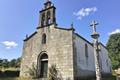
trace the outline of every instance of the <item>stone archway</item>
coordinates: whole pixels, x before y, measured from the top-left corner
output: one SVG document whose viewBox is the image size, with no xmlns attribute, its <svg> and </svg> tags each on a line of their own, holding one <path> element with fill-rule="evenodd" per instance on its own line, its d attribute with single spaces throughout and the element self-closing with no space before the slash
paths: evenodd
<svg viewBox="0 0 120 80">
<path fill-rule="evenodd" d="M 45 53 L 41 53 L 38 57 L 38 76 L 41 78 L 46 78 L 47 77 L 48 69 L 48 55 Z"/>
</svg>

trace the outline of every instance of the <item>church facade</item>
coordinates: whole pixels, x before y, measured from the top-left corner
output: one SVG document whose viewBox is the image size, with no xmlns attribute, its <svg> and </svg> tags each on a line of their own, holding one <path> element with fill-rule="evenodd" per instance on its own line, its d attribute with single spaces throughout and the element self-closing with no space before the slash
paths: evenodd
<svg viewBox="0 0 120 80">
<path fill-rule="evenodd" d="M 20 76 L 23 77 L 30 77 L 29 72 L 29 68 L 32 68 L 32 64 L 33 65 L 37 66 L 37 73 L 40 78 L 45 78 L 47 77 L 49 72 L 49 68 L 53 65 L 56 65 L 56 67 L 59 72 L 59 73 L 63 79 L 64 80 L 78 80 L 84 78 L 94 77 L 95 75 L 95 68 L 93 48 L 93 44 L 88 41 L 84 38 L 79 35 L 80 34 L 75 33 L 75 30 L 71 24 L 71 27 L 69 29 L 57 27 L 55 14 L 56 10 L 55 6 L 54 5 L 53 6 L 51 1 L 46 1 L 48 2 L 44 3 L 44 9 L 40 11 L 39 24 L 36 31 L 31 35 L 26 37 L 26 38 L 24 41 L 23 52 L 22 56 L 22 60 L 20 72 Z M 108 56 L 108 52 L 103 44 L 100 43 L 99 48 L 101 49 L 99 53 L 99 60 L 101 71 L 103 75 L 111 74 L 111 65 L 110 60 Z"/>
</svg>

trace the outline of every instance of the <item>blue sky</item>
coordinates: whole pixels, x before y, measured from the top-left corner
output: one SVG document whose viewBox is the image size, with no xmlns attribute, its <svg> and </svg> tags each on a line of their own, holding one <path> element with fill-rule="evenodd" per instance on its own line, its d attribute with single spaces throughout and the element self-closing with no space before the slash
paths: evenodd
<svg viewBox="0 0 120 80">
<path fill-rule="evenodd" d="M 97 30 L 100 34 L 100 36 L 99 41 L 100 41 L 104 44 L 106 44 L 110 33 L 112 34 L 120 31 L 120 7 L 119 2 L 120 4 L 120 0 L 68 0 L 50 0 L 53 2 L 57 9 L 56 10 L 57 13 L 56 14 L 58 26 L 66 28 L 69 28 L 72 22 L 74 23 L 74 28 L 75 28 L 77 33 L 78 33 L 85 38 L 91 42 L 92 40 L 92 38 L 90 36 L 92 32 L 92 28 L 89 26 L 92 20 L 96 20 L 99 24 L 97 28 Z M 5 58 L 10 60 L 14 58 L 20 57 L 22 55 L 23 41 L 27 33 L 29 35 L 33 33 L 38 25 L 39 16 L 39 12 L 43 7 L 43 3 L 46 1 L 44 0 L 0 0 L 0 58 Z"/>
</svg>

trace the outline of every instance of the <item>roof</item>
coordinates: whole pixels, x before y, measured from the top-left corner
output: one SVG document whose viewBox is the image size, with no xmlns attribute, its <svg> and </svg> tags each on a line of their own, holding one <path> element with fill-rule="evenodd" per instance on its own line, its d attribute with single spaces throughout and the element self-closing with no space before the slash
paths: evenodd
<svg viewBox="0 0 120 80">
<path fill-rule="evenodd" d="M 104 45 L 100 42 L 101 45 L 106 49 L 107 49 L 105 45 Z"/>
<path fill-rule="evenodd" d="M 92 46 L 94 45 L 83 37 L 78 34 L 79 33 L 74 33 L 74 34 L 82 39 L 88 43 Z"/>
<path fill-rule="evenodd" d="M 92 46 L 93 46 L 93 43 L 90 42 L 86 39 L 78 34 L 79 33 L 74 33 L 74 34 L 82 39 L 88 43 Z M 75 31 L 75 29 L 73 28 L 65 28 L 55 27 L 56 29 L 67 30 L 71 30 Z M 38 33 L 36 32 L 34 32 L 34 33 L 30 35 L 30 36 L 23 40 L 26 41 L 28 40 L 36 34 Z M 105 45 L 104 45 L 100 42 L 101 45 L 106 49 L 107 49 Z M 44 27 L 40 27 L 38 28 L 42 28 Z"/>
<path fill-rule="evenodd" d="M 25 39 L 22 41 L 26 41 L 33 37 L 36 33 L 37 35 L 37 32 L 35 32 L 29 36 Z M 65 28 L 55 27 L 56 29 L 67 30 L 76 30 L 73 28 L 67 28 L 69 29 Z M 39 29 L 44 27 L 38 27 L 40 28 L 36 28 Z"/>
<path fill-rule="evenodd" d="M 93 43 L 90 42 L 83 37 L 78 34 L 79 33 L 73 33 L 88 43 L 92 46 L 93 46 Z M 107 49 L 105 45 L 103 45 L 100 41 L 99 44 L 105 48 L 106 49 Z"/>
<path fill-rule="evenodd" d="M 36 32 L 34 32 L 34 33 L 30 35 L 30 36 L 23 40 L 25 41 L 29 40 L 31 38 L 36 34 L 38 33 Z"/>
</svg>

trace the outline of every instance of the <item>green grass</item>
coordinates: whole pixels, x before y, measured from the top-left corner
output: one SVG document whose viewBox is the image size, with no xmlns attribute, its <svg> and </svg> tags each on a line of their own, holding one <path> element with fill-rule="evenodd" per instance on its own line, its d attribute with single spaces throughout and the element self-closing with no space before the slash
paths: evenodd
<svg viewBox="0 0 120 80">
<path fill-rule="evenodd" d="M 31 80 L 33 79 L 27 78 L 21 78 L 17 77 L 15 78 L 0 78 L 0 80 Z M 116 80 L 116 78 L 114 77 L 111 77 L 102 79 L 103 80 Z"/>
<path fill-rule="evenodd" d="M 108 78 L 104 78 L 101 80 L 116 80 L 116 77 L 109 77 Z"/>
<path fill-rule="evenodd" d="M 0 80 L 32 80 L 29 78 L 19 78 L 19 68 L 3 68 L 1 69 L 0 70 Z"/>
<path fill-rule="evenodd" d="M 30 79 L 26 78 L 0 78 L 0 80 L 33 80 L 29 78 Z M 101 80 L 116 80 L 116 78 L 114 77 L 110 78 L 105 78 Z"/>
<path fill-rule="evenodd" d="M 0 80 L 30 80 L 32 79 L 25 78 L 21 78 L 17 77 L 15 78 L 0 78 Z"/>
<path fill-rule="evenodd" d="M 9 68 L 11 69 L 2 69 L 0 72 L 0 80 L 4 80 L 5 78 L 5 80 L 9 80 L 9 78 L 18 77 L 19 77 L 19 72 L 21 72 L 17 69 Z M 14 79 L 12 80 L 16 80 L 18 79 Z M 7 78 L 8 79 L 6 79 L 6 78 Z"/>
<path fill-rule="evenodd" d="M 0 80 L 33 80 L 29 78 L 19 78 L 19 69 L 10 68 L 8 69 L 3 70 L 5 71 L 0 71 Z M 110 78 L 110 76 L 106 78 L 101 79 L 104 80 L 116 80 L 115 74 L 114 76 L 111 76 Z"/>
<path fill-rule="evenodd" d="M 19 68 L 15 68 L 9 67 L 11 68 L 0 68 L 0 71 L 8 71 L 6 70 L 15 71 L 19 71 L 21 69 Z"/>
<path fill-rule="evenodd" d="M 0 80 L 19 80 L 19 78 L 0 78 Z"/>
</svg>

